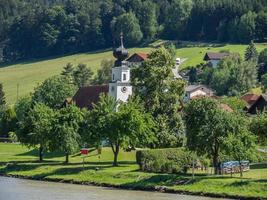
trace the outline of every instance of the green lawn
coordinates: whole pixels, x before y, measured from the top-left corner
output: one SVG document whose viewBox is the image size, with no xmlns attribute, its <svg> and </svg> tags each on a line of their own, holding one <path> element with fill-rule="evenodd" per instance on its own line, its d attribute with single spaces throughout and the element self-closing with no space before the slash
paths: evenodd
<svg viewBox="0 0 267 200">
<path fill-rule="evenodd" d="M 0 65 L 0 82 L 4 83 L 4 88 L 6 95 L 8 104 L 14 104 L 16 100 L 17 96 L 17 86 L 19 83 L 18 96 L 20 97 L 30 93 L 38 83 L 40 83 L 49 77 L 60 73 L 65 65 L 69 62 L 75 64 L 84 63 L 91 67 L 94 72 L 99 68 L 100 64 L 103 59 L 113 59 L 112 52 L 109 50 L 106 51 L 92 52 L 59 57 L 57 58 L 49 58 L 41 60 L 29 60 L 7 65 Z M 208 51 L 212 51 L 229 50 L 232 52 L 238 52 L 243 56 L 245 49 L 248 45 L 229 45 L 219 44 L 221 45 L 202 43 L 184 43 L 181 47 L 177 49 L 177 57 L 180 57 L 188 59 L 182 65 L 183 68 L 190 66 L 194 66 L 204 61 L 203 60 L 204 54 Z M 129 49 L 130 53 L 139 52 L 150 52 L 153 47 L 148 47 L 146 48 L 133 48 Z M 257 44 L 258 52 L 265 48 L 267 48 L 267 43 L 263 44 Z"/>
<path fill-rule="evenodd" d="M 191 182 L 191 175 L 164 174 L 148 173 L 140 172 L 135 162 L 135 152 L 125 152 L 121 151 L 119 157 L 120 167 L 112 167 L 112 153 L 110 148 L 103 148 L 101 157 L 99 158 L 95 151 L 91 152 L 86 159 L 85 167 L 83 169 L 82 160 L 80 155 L 73 155 L 70 159 L 70 164 L 63 164 L 64 156 L 59 153 L 47 154 L 44 162 L 40 164 L 37 160 L 38 151 L 32 149 L 28 149 L 17 144 L 8 144 L 0 143 L 0 174 L 18 175 L 49 180 L 70 180 L 78 182 L 88 182 L 98 184 L 107 184 L 124 187 L 128 187 L 140 189 L 153 188 L 160 186 L 165 186 L 169 189 L 180 191 L 182 190 L 191 192 L 213 194 L 247 197 L 267 198 L 267 166 L 263 164 L 255 165 L 251 171 L 244 173 L 244 178 L 239 178 L 237 174 L 236 177 L 232 178 L 228 176 L 221 177 L 207 176 L 200 173 L 196 176 L 195 180 Z"/>
</svg>

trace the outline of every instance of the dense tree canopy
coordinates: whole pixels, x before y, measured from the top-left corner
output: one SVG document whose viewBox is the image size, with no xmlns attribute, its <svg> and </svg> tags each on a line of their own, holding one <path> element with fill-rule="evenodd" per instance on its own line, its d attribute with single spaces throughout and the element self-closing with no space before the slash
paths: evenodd
<svg viewBox="0 0 267 200">
<path fill-rule="evenodd" d="M 32 99 L 36 103 L 42 103 L 52 108 L 60 108 L 65 100 L 66 98 L 71 97 L 73 96 L 76 89 L 76 87 L 67 79 L 61 76 L 55 76 L 45 80 L 42 84 L 35 88 Z"/>
<path fill-rule="evenodd" d="M 177 111 L 179 110 L 180 106 L 180 101 L 184 91 L 185 83 L 182 79 L 175 79 L 171 70 L 174 66 L 174 62 L 169 52 L 164 48 L 159 48 L 159 49 L 152 51 L 147 61 L 145 61 L 142 67 L 138 67 L 132 70 L 132 84 L 134 88 L 135 95 L 139 96 L 144 103 L 144 107 L 146 111 L 151 113 L 155 121 L 158 128 L 157 134 L 158 142 L 156 145 L 158 147 L 171 147 L 181 146 L 183 142 L 184 132 L 184 127 L 183 122 L 180 115 Z"/>
<path fill-rule="evenodd" d="M 212 0 L 173 0 L 169 1 L 165 0 L 127 0 L 123 1 L 111 0 L 101 0 L 97 1 L 79 0 L 0 0 L 0 47 L 4 44 L 4 56 L 5 60 L 9 60 L 34 57 L 41 57 L 67 53 L 71 53 L 98 49 L 115 45 L 118 41 L 120 32 L 124 32 L 127 45 L 130 46 L 160 38 L 181 40 L 206 40 L 211 41 L 218 40 L 224 42 L 228 41 L 235 42 L 247 43 L 252 40 L 265 41 L 267 36 L 266 23 L 267 14 L 266 9 L 267 4 L 265 0 L 222 0 L 218 1 Z"/>
</svg>

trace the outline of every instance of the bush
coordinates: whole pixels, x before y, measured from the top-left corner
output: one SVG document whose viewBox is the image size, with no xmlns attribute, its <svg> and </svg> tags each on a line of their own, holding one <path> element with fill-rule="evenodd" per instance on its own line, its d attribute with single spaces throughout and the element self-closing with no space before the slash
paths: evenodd
<svg viewBox="0 0 267 200">
<path fill-rule="evenodd" d="M 140 167 L 140 170 L 148 172 L 169 173 L 186 173 L 192 162 L 192 157 L 189 151 L 187 151 L 183 148 L 169 148 L 167 149 L 163 149 L 145 150 L 141 150 L 136 152 L 136 159 L 137 163 Z"/>
</svg>

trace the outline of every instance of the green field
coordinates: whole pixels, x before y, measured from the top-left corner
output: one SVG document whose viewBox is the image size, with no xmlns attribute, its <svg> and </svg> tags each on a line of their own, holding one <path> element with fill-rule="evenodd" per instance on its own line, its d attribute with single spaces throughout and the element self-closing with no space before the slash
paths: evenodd
<svg viewBox="0 0 267 200">
<path fill-rule="evenodd" d="M 218 176 L 206 175 L 202 172 L 198 172 L 194 181 L 191 180 L 191 175 L 164 174 L 148 173 L 140 172 L 135 162 L 135 152 L 121 152 L 119 156 L 120 167 L 112 167 L 112 154 L 110 148 L 103 148 L 102 154 L 99 158 L 95 151 L 92 151 L 86 159 L 86 163 L 83 168 L 82 159 L 79 154 L 71 156 L 70 160 L 70 164 L 63 164 L 64 157 L 61 153 L 46 154 L 45 162 L 41 163 L 37 161 L 38 150 L 28 149 L 17 144 L 8 144 L 0 143 L 0 174 L 13 175 L 17 175 L 47 180 L 64 180 L 78 182 L 84 182 L 102 185 L 104 184 L 128 188 L 145 189 L 152 189 L 156 187 L 162 186 L 175 191 L 185 191 L 198 193 L 213 194 L 224 196 L 230 195 L 236 197 L 248 197 L 267 198 L 267 165 L 263 164 L 253 165 L 251 171 L 244 173 L 242 180 L 237 173 L 234 178 L 227 176 Z"/>
<path fill-rule="evenodd" d="M 8 65 L 0 65 L 0 82 L 4 83 L 4 88 L 6 95 L 8 104 L 12 104 L 16 102 L 17 96 L 20 97 L 30 93 L 38 83 L 40 83 L 44 80 L 49 77 L 60 73 L 65 65 L 70 62 L 74 64 L 83 63 L 87 64 L 95 72 L 99 68 L 100 64 L 103 59 L 113 59 L 112 52 L 108 50 L 107 51 L 103 51 L 87 53 L 83 53 L 55 58 L 49 58 L 42 60 L 31 60 L 23 61 L 16 63 Z M 213 51 L 228 50 L 232 52 L 238 52 L 243 56 L 246 46 L 247 45 L 229 45 L 219 44 L 221 45 L 202 43 L 185 43 L 179 48 L 177 48 L 177 56 L 183 58 L 188 59 L 183 63 L 182 67 L 194 66 L 202 62 L 204 55 L 207 51 Z M 151 46 L 146 48 L 135 48 L 129 49 L 130 53 L 139 52 L 148 52 L 152 50 Z M 263 44 L 257 44 L 258 52 L 265 48 L 267 48 L 267 43 Z M 18 84 L 18 90 L 16 89 Z"/>
</svg>

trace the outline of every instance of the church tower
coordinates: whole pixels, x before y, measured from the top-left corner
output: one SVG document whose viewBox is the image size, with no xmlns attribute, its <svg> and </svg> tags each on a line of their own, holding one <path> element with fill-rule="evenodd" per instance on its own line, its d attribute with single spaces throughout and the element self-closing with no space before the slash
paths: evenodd
<svg viewBox="0 0 267 200">
<path fill-rule="evenodd" d="M 109 95 L 114 97 L 116 101 L 128 102 L 127 101 L 130 95 L 132 95 L 132 87 L 130 84 L 130 69 L 127 61 L 124 60 L 129 56 L 128 50 L 124 48 L 123 41 L 123 36 L 121 33 L 121 46 L 113 51 L 113 55 L 116 59 L 116 60 L 112 69 L 112 75 L 111 80 L 109 84 Z"/>
</svg>

